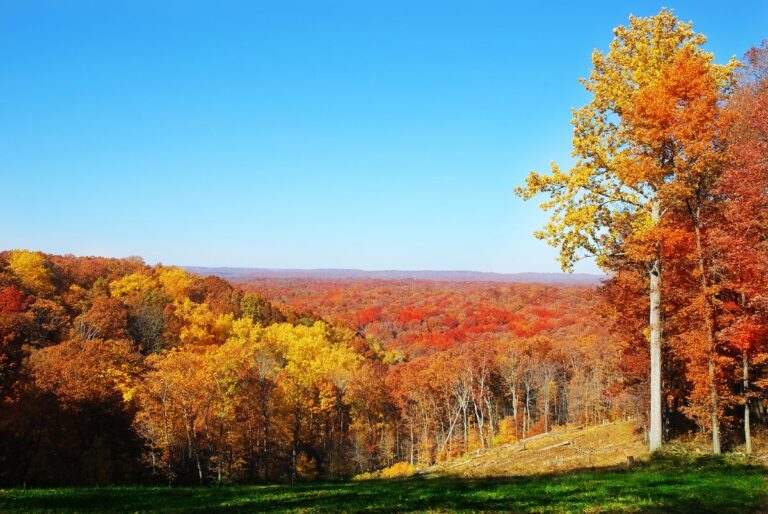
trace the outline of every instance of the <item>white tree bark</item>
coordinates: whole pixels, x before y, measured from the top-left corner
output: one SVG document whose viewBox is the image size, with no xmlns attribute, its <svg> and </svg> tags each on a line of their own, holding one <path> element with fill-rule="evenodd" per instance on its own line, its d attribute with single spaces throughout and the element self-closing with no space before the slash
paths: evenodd
<svg viewBox="0 0 768 514">
<path fill-rule="evenodd" d="M 661 261 L 658 256 L 650 265 L 650 289 L 649 293 L 650 307 L 650 410 L 649 444 L 651 452 L 658 450 L 662 444 L 662 420 L 661 353 L 663 332 L 662 327 L 661 305 L 662 297 L 662 276 Z M 654 223 L 658 223 L 660 219 L 660 209 L 659 202 L 655 201 L 652 205 L 652 216 Z"/>
<path fill-rule="evenodd" d="M 752 453 L 750 424 L 750 413 L 748 397 L 749 374 L 748 373 L 749 364 L 747 351 L 743 350 L 743 379 L 744 401 L 744 424 L 745 446 L 745 452 L 748 456 Z"/>
</svg>

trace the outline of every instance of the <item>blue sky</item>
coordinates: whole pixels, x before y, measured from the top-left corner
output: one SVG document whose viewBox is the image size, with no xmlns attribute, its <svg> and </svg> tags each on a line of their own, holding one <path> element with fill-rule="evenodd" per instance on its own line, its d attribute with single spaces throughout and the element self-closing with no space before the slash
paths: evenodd
<svg viewBox="0 0 768 514">
<path fill-rule="evenodd" d="M 614 26 L 625 23 L 628 14 L 651 15 L 666 5 L 709 37 L 708 49 L 722 62 L 768 37 L 768 2 L 600 2 L 526 3 L 474 1 L 332 1 L 88 2 L 7 0 L 0 3 L 0 249 L 23 247 L 51 252 L 116 256 L 141 255 L 150 263 L 294 268 L 341 267 L 372 269 L 465 269 L 506 272 L 558 270 L 554 251 L 531 234 L 546 219 L 534 203 L 524 204 L 511 193 L 531 169 L 547 170 L 550 161 L 570 162 L 570 109 L 587 101 L 577 78 L 588 73 L 592 48 L 606 49 Z M 594 265 L 585 262 L 577 270 L 594 271 Z"/>
</svg>

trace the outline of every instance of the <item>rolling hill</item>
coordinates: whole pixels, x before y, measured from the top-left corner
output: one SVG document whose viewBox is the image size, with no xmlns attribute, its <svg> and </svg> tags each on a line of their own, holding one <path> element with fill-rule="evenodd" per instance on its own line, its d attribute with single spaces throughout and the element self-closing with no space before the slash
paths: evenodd
<svg viewBox="0 0 768 514">
<path fill-rule="evenodd" d="M 183 266 L 187 271 L 200 275 L 213 275 L 235 282 L 247 282 L 255 279 L 278 278 L 330 279 L 335 280 L 343 279 L 418 280 L 461 282 L 489 282 L 554 284 L 573 285 L 596 285 L 606 278 L 602 275 L 582 273 L 501 273 L 470 271 L 408 270 L 368 270 L 335 268 L 323 269 L 282 269 L 235 267 L 213 267 Z"/>
</svg>

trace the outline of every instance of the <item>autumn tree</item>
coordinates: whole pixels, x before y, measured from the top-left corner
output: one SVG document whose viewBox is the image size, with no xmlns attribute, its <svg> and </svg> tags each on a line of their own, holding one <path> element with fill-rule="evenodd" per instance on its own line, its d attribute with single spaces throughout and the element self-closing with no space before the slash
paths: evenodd
<svg viewBox="0 0 768 514">
<path fill-rule="evenodd" d="M 17 382 L 18 376 L 23 370 L 22 366 L 25 355 L 23 345 L 29 334 L 31 327 L 31 321 L 26 312 L 28 305 L 28 299 L 18 287 L 11 285 L 0 289 L 0 371 L 0 405 L 18 388 Z"/>
<path fill-rule="evenodd" d="M 706 415 L 709 420 L 713 453 L 720 453 L 720 434 L 719 419 L 722 409 L 718 406 L 716 324 L 716 299 L 712 257 L 708 240 L 708 228 L 716 224 L 717 202 L 713 190 L 724 163 L 724 124 L 720 106 L 723 96 L 731 84 L 730 69 L 711 65 L 711 57 L 686 47 L 663 67 L 657 80 L 640 88 L 634 95 L 625 113 L 625 118 L 636 139 L 630 157 L 635 166 L 667 180 L 656 189 L 656 196 L 667 208 L 669 215 L 656 226 L 657 232 L 670 239 L 669 230 L 683 230 L 690 224 L 693 246 L 690 250 L 683 248 L 683 254 L 695 255 L 694 269 L 688 270 L 699 278 L 698 293 L 694 296 L 703 326 L 702 356 L 707 368 L 705 377 L 691 375 L 693 383 L 705 382 L 708 393 Z M 674 174 L 666 172 L 664 168 L 672 166 L 656 157 L 665 153 L 674 158 Z M 694 349 L 696 335 L 689 330 L 688 344 L 683 348 Z M 682 283 L 676 283 L 675 287 L 682 288 Z M 686 352 L 690 358 L 694 352 Z"/>
<path fill-rule="evenodd" d="M 138 354 L 130 342 L 125 340 L 73 339 L 32 353 L 31 363 L 36 383 L 41 387 L 53 392 L 64 401 L 72 403 L 94 401 L 105 402 L 111 399 L 130 400 L 135 389 L 138 370 Z"/>
<path fill-rule="evenodd" d="M 253 322 L 250 317 L 244 317 L 233 322 L 232 333 L 221 351 L 226 351 L 224 347 L 232 347 L 239 350 L 242 361 L 239 365 L 242 369 L 243 379 L 246 385 L 254 394 L 248 395 L 247 404 L 257 415 L 252 417 L 255 435 L 249 449 L 249 455 L 253 451 L 257 457 L 262 480 L 267 483 L 270 479 L 270 462 L 273 458 L 272 453 L 276 412 L 279 406 L 278 401 L 280 376 L 286 363 L 285 356 L 285 341 L 266 334 L 261 326 Z M 252 457 L 251 467 L 255 472 L 257 467 Z"/>
<path fill-rule="evenodd" d="M 715 243 L 720 257 L 725 317 L 722 339 L 729 342 L 739 352 L 745 446 L 747 453 L 751 453 L 750 405 L 755 399 L 755 386 L 765 385 L 765 378 L 749 376 L 752 367 L 768 360 L 768 349 L 765 342 L 768 335 L 768 313 L 765 302 L 768 292 L 768 172 L 768 147 L 764 144 L 768 139 L 768 41 L 764 41 L 762 46 L 751 49 L 745 56 L 745 65 L 738 75 L 738 84 L 726 107 L 733 120 L 729 128 L 728 164 L 716 183 L 716 191 L 722 200 L 723 223 L 713 229 Z"/>
<path fill-rule="evenodd" d="M 630 17 L 629 25 L 614 28 L 614 38 L 607 53 L 595 51 L 592 56 L 593 69 L 589 78 L 581 81 L 593 98 L 588 104 L 574 111 L 574 154 L 577 163 L 566 173 L 554 164 L 550 175 L 532 173 L 517 194 L 526 200 L 542 192 L 550 197 L 541 206 L 553 212 L 550 221 L 536 236 L 559 248 L 561 266 L 569 271 L 576 261 L 587 256 L 594 256 L 601 267 L 611 270 L 634 264 L 642 266 L 647 274 L 650 321 L 650 393 L 651 399 L 649 440 L 652 451 L 662 445 L 661 396 L 661 360 L 663 329 L 662 310 L 662 239 L 657 229 L 670 206 L 660 191 L 676 176 L 678 150 L 664 138 L 652 142 L 642 140 L 636 126 L 626 118 L 639 91 L 658 82 L 668 64 L 684 51 L 703 56 L 709 62 L 712 57 L 703 52 L 704 36 L 693 31 L 691 24 L 679 21 L 671 11 L 663 9 L 657 15 L 646 18 Z M 643 153 L 642 163 L 634 157 Z"/>
<path fill-rule="evenodd" d="M 112 338 L 117 339 L 128 339 L 128 315 L 126 307 L 119 300 L 100 296 L 95 299 L 89 309 L 81 314 L 74 320 L 73 329 L 76 336 L 83 340 Z"/>
<path fill-rule="evenodd" d="M 25 250 L 16 250 L 11 253 L 8 264 L 8 268 L 17 276 L 23 286 L 33 293 L 43 296 L 54 293 L 53 277 L 45 258 L 42 253 Z"/>
<path fill-rule="evenodd" d="M 166 306 L 170 300 L 169 296 L 164 292 L 156 276 L 149 270 L 142 271 L 129 274 L 109 283 L 109 289 L 112 297 L 121 301 L 128 309 L 128 329 L 131 336 L 141 347 L 143 351 L 148 353 L 157 352 L 165 346 L 164 338 L 166 327 L 164 312 Z"/>
</svg>

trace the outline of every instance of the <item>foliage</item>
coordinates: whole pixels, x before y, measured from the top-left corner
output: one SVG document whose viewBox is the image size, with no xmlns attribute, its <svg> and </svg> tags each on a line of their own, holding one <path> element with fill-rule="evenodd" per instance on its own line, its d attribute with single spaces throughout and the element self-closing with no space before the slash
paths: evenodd
<svg viewBox="0 0 768 514">
<path fill-rule="evenodd" d="M 271 302 L 288 283 L 260 283 L 257 293 L 240 290 L 219 279 L 196 277 L 176 268 L 150 267 L 138 262 L 41 255 L 55 280 L 47 293 L 25 289 L 15 272 L 1 271 L 0 322 L 4 328 L 3 352 L 6 425 L 0 425 L 3 437 L 17 442 L 2 453 L 7 465 L 2 480 L 9 483 L 86 483 L 135 477 L 178 484 L 244 481 L 298 480 L 314 477 L 346 477 L 402 462 L 427 464 L 495 444 L 501 417 L 512 417 L 501 428 L 521 438 L 569 421 L 597 421 L 635 412 L 626 397 L 619 404 L 609 399 L 609 389 L 617 384 L 619 353 L 598 343 L 608 333 L 590 313 L 590 289 L 528 285 L 402 283 L 344 283 L 332 295 L 339 303 L 324 303 L 330 324 L 311 312 L 295 316 L 296 309 L 282 304 L 286 317 Z M 95 439 L 96 425 L 80 431 L 83 440 L 71 441 L 56 434 L 43 440 L 19 438 L 24 432 L 44 433 L 34 410 L 50 408 L 62 429 L 69 422 L 87 424 L 96 411 L 119 425 L 114 435 L 131 433 L 129 440 Z M 63 476 L 58 455 L 88 453 L 92 445 L 99 474 Z M 122 461 L 134 464 L 126 475 L 110 456 L 119 450 Z M 310 282 L 305 290 L 328 286 Z M 41 456 L 34 466 L 27 455 Z M 0 254 L 8 263 L 15 253 Z"/>
<path fill-rule="evenodd" d="M 419 468 L 408 462 L 397 462 L 397 463 L 382 469 L 375 472 L 369 472 L 360 474 L 353 477 L 353 480 L 391 479 L 404 478 L 410 477 L 416 474 Z"/>
</svg>

